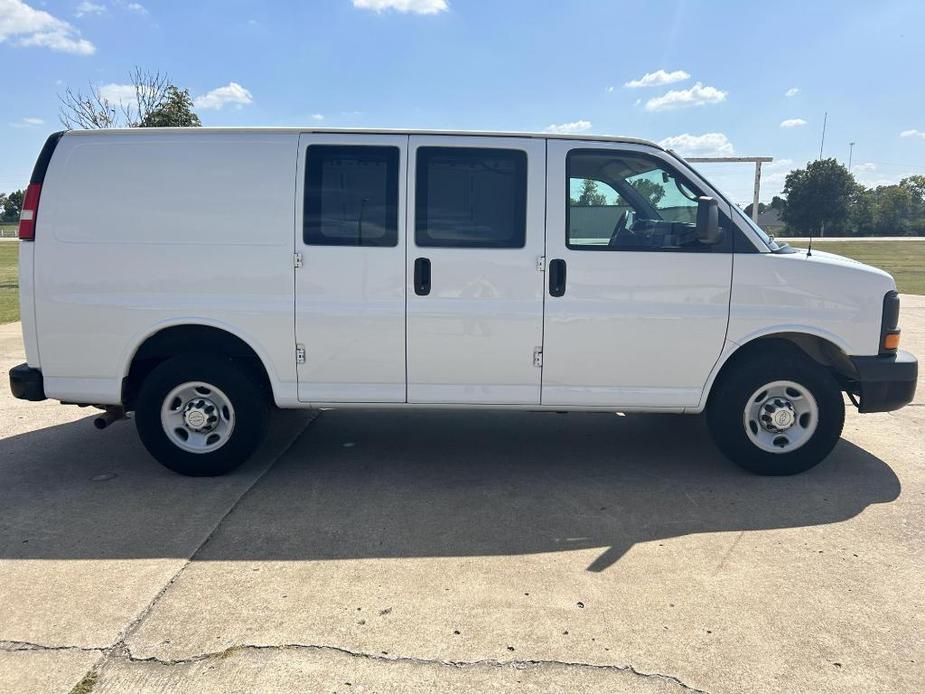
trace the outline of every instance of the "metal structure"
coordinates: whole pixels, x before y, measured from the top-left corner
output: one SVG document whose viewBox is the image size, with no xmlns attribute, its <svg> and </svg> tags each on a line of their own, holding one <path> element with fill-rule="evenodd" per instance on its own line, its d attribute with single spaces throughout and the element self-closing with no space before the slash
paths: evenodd
<svg viewBox="0 0 925 694">
<path fill-rule="evenodd" d="M 714 163 L 755 163 L 754 191 L 753 196 L 752 212 L 751 216 L 753 221 L 757 223 L 762 163 L 773 162 L 773 157 L 684 157 L 687 162 Z"/>
</svg>

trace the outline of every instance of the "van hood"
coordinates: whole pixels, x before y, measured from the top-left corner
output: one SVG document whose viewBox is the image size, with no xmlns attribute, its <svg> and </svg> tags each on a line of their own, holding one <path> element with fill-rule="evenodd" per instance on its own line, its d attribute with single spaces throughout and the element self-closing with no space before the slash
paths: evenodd
<svg viewBox="0 0 925 694">
<path fill-rule="evenodd" d="M 832 266 L 843 267 L 865 271 L 888 278 L 892 281 L 892 276 L 887 272 L 881 269 L 841 255 L 819 250 L 812 250 L 811 256 L 808 255 L 806 249 L 794 249 L 796 255 L 805 259 L 810 262 Z"/>
</svg>

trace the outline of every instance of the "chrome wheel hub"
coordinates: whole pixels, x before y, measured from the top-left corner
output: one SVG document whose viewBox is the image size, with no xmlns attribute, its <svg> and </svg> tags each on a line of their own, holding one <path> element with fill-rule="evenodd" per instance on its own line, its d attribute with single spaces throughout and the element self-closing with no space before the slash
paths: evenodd
<svg viewBox="0 0 925 694">
<path fill-rule="evenodd" d="M 777 433 L 785 431 L 794 425 L 796 418 L 794 407 L 790 400 L 775 397 L 767 401 L 762 405 L 760 419 L 762 427 L 771 432 Z"/>
<path fill-rule="evenodd" d="M 748 437 L 759 449 L 772 453 L 787 453 L 798 449 L 811 439 L 817 428 L 819 413 L 816 401 L 809 389 L 794 381 L 773 381 L 755 391 L 746 403 L 743 414 L 743 423 Z"/>
<path fill-rule="evenodd" d="M 199 432 L 210 431 L 214 429 L 218 421 L 218 414 L 216 406 L 211 400 L 204 398 L 200 398 L 189 402 L 184 408 L 183 417 L 186 425 L 190 430 Z"/>
<path fill-rule="evenodd" d="M 234 429 L 235 415 L 233 406 L 229 398 L 219 389 L 212 384 L 197 381 L 184 383 L 171 390 L 164 399 L 161 410 L 161 421 L 164 432 L 174 445 L 188 452 L 195 453 L 208 453 L 218 449 L 228 441 Z"/>
</svg>

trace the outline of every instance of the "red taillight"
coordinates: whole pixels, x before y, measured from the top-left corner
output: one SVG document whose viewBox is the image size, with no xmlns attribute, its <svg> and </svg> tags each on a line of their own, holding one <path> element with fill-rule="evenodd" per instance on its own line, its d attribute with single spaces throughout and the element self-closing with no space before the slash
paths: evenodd
<svg viewBox="0 0 925 694">
<path fill-rule="evenodd" d="M 41 189 L 41 184 L 34 183 L 30 183 L 26 191 L 20 216 L 20 221 L 18 231 L 18 236 L 20 240 L 33 241 L 35 237 L 35 224 Z"/>
</svg>

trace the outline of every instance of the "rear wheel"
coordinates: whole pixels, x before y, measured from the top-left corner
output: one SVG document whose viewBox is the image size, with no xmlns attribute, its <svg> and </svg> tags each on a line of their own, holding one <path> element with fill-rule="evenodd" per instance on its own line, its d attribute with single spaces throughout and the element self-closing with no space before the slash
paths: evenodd
<svg viewBox="0 0 925 694">
<path fill-rule="evenodd" d="M 136 408 L 136 423 L 140 438 L 149 452 L 162 464 L 178 473 L 193 476 L 212 476 L 226 473 L 240 465 L 252 454 L 264 436 L 268 411 L 268 402 L 263 390 L 245 363 L 227 358 L 209 358 L 197 355 L 181 355 L 161 363 L 146 378 L 139 393 Z"/>
<path fill-rule="evenodd" d="M 724 374 L 711 395 L 707 413 L 711 433 L 719 449 L 730 459 L 744 468 L 761 475 L 790 475 L 808 470 L 823 460 L 832 450 L 840 437 L 844 421 L 844 403 L 838 383 L 827 370 L 796 350 L 787 350 L 781 354 L 762 354 L 735 364 Z"/>
</svg>

